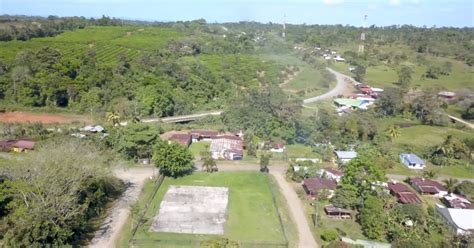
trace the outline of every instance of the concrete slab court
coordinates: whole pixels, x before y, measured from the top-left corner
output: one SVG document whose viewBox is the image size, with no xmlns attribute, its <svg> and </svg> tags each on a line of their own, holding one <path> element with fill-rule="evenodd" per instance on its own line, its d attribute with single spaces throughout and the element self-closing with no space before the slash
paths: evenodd
<svg viewBox="0 0 474 248">
<path fill-rule="evenodd" d="M 176 233 L 199 234 L 213 234 L 220 235 L 224 234 L 224 225 L 226 221 L 229 189 L 225 187 L 189 186 L 181 186 L 172 185 L 168 189 L 164 196 L 157 214 L 154 219 L 149 231 L 154 232 L 167 232 Z"/>
</svg>

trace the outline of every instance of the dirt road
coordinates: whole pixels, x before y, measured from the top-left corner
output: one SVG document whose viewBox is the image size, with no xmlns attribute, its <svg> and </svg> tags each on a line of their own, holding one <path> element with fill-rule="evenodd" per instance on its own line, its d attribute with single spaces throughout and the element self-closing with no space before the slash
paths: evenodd
<svg viewBox="0 0 474 248">
<path fill-rule="evenodd" d="M 114 171 L 117 177 L 125 181 L 126 183 L 126 190 L 122 197 L 116 202 L 111 210 L 109 215 L 105 220 L 96 233 L 89 246 L 95 248 L 102 248 L 115 247 L 115 242 L 119 239 L 119 235 L 127 220 L 130 214 L 130 205 L 137 201 L 144 185 L 145 179 L 153 176 L 156 169 L 150 168 L 127 168 L 125 169 L 121 168 Z"/>
<path fill-rule="evenodd" d="M 299 248 L 315 248 L 319 247 L 315 240 L 313 236 L 307 219 L 305 215 L 303 206 L 301 201 L 298 197 L 294 189 L 291 184 L 286 181 L 285 176 L 285 172 L 286 168 L 281 166 L 276 167 L 272 166 L 270 168 L 270 174 L 273 175 L 277 182 L 280 187 L 281 192 L 284 196 L 287 202 L 292 219 L 296 225 L 298 233 L 299 240 L 298 245 Z"/>
<path fill-rule="evenodd" d="M 304 104 L 331 99 L 331 98 L 341 94 L 345 94 L 352 93 L 353 89 L 353 86 L 345 79 L 350 79 L 352 82 L 352 78 L 349 77 L 330 68 L 326 68 L 328 71 L 335 75 L 337 83 L 335 87 L 331 90 L 321 95 L 303 100 Z"/>
</svg>

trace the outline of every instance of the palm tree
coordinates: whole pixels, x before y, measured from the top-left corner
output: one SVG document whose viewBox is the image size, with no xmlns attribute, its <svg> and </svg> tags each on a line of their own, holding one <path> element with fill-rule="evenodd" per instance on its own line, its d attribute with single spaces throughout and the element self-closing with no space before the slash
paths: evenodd
<svg viewBox="0 0 474 248">
<path fill-rule="evenodd" d="M 205 154 L 203 153 L 204 156 L 201 158 L 203 161 L 202 168 L 205 172 L 209 172 L 210 173 L 214 172 L 218 170 L 217 167 L 216 162 L 212 157 L 211 153 L 210 152 L 206 152 Z"/>
<path fill-rule="evenodd" d="M 118 113 L 114 112 L 108 112 L 107 111 L 106 116 L 107 121 L 111 122 L 113 126 L 117 126 L 120 122 L 120 115 Z"/>
<path fill-rule="evenodd" d="M 401 136 L 401 132 L 399 126 L 393 125 L 394 126 L 390 126 L 387 130 L 388 135 L 391 137 L 392 141 L 397 138 Z"/>
<path fill-rule="evenodd" d="M 423 172 L 423 177 L 427 178 L 432 179 L 436 178 L 437 174 L 434 170 L 428 170 Z"/>
<path fill-rule="evenodd" d="M 459 180 L 452 178 L 447 179 L 443 180 L 445 188 L 446 187 L 448 191 L 448 193 L 452 193 L 455 189 L 457 185 L 458 181 Z"/>
</svg>

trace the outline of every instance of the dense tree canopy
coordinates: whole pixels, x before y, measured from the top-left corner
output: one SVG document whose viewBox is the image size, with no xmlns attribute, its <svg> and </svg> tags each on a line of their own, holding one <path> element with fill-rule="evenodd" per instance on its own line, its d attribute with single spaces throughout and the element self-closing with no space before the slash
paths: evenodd
<svg viewBox="0 0 474 248">
<path fill-rule="evenodd" d="M 175 177 L 181 176 L 192 171 L 194 166 L 193 161 L 193 157 L 189 150 L 184 146 L 180 144 L 174 142 L 170 143 L 167 141 L 159 141 L 153 148 L 153 160 L 156 166 L 160 169 L 160 173 L 162 173 L 165 175 Z"/>
<path fill-rule="evenodd" d="M 96 147 L 77 141 L 61 141 L 43 146 L 36 152 L 22 159 L 0 167 L 0 236 L 4 245 L 9 246 L 51 246 L 80 245 L 90 228 L 90 220 L 103 212 L 108 202 L 118 196 L 123 188 L 122 182 L 111 176 L 105 167 L 107 163 L 107 156 L 98 152 Z"/>
</svg>

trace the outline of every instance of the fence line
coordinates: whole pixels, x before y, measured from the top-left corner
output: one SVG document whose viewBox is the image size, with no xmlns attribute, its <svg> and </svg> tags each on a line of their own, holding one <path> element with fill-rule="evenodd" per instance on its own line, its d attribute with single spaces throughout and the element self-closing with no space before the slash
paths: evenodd
<svg viewBox="0 0 474 248">
<path fill-rule="evenodd" d="M 147 200 L 144 208 L 141 214 L 138 219 L 137 223 L 136 224 L 132 229 L 132 234 L 129 240 L 129 243 L 131 243 L 137 231 L 141 224 L 144 217 L 148 210 L 148 209 L 156 195 L 160 187 L 164 180 L 165 176 L 160 174 L 156 181 L 155 180 L 155 185 L 152 191 L 152 193 Z"/>
<path fill-rule="evenodd" d="M 272 198 L 273 203 L 276 209 L 280 225 L 282 228 L 286 245 L 287 248 L 289 243 L 288 238 L 287 231 L 284 224 L 280 213 L 280 209 L 277 204 L 276 199 L 275 187 L 272 185 L 271 180 L 271 179 L 268 173 L 266 173 L 267 175 L 267 182 L 271 192 Z"/>
</svg>

